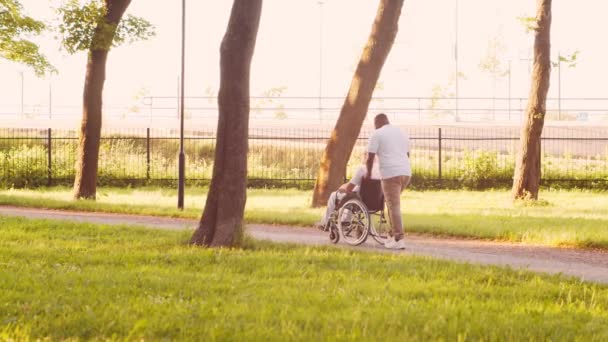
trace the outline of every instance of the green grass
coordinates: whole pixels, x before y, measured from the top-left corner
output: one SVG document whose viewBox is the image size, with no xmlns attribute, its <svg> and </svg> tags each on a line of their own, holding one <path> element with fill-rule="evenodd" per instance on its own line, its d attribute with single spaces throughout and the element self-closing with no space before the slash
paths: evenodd
<svg viewBox="0 0 608 342">
<path fill-rule="evenodd" d="M 0 340 L 68 339 L 97 340 L 276 340 L 401 340 L 608 340 L 608 287 L 558 276 L 546 276 L 494 267 L 476 266 L 401 255 L 358 252 L 329 247 L 313 248 L 248 242 L 246 249 L 203 249 L 185 246 L 189 232 L 162 231 L 131 227 L 114 227 L 67 222 L 0 217 Z"/>
<path fill-rule="evenodd" d="M 542 191 L 539 203 L 513 203 L 507 191 L 406 191 L 403 195 L 402 206 L 406 231 L 430 234 L 558 246 L 566 246 L 608 249 L 608 194 L 600 192 L 580 191 Z M 0 204 L 35 207 L 178 217 L 199 218 L 205 203 L 205 190 L 193 188 L 186 189 L 186 208 L 183 212 L 176 209 L 175 189 L 147 188 L 128 189 L 100 188 L 98 201 L 72 201 L 70 188 L 54 187 L 31 190 L 0 190 Z M 298 190 L 274 190 L 254 189 L 249 191 L 245 219 L 250 223 L 297 225 L 311 225 L 319 219 L 323 209 L 313 209 L 309 207 L 311 192 Z"/>
</svg>

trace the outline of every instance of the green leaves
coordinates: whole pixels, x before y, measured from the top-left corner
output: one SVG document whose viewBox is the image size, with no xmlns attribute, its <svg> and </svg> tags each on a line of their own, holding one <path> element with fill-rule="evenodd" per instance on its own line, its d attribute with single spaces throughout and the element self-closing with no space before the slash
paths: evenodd
<svg viewBox="0 0 608 342">
<path fill-rule="evenodd" d="M 0 34 L 3 38 L 6 36 L 15 36 L 27 33 L 32 33 L 39 34 L 46 27 L 43 23 L 38 21 L 21 13 L 22 7 L 16 0 L 0 0 L 0 28 L 2 28 Z"/>
<path fill-rule="evenodd" d="M 78 0 L 69 0 L 66 4 L 57 10 L 61 20 L 58 29 L 62 37 L 62 44 L 68 53 L 72 54 L 79 51 L 96 50 L 108 50 L 112 47 L 147 39 L 155 35 L 153 25 L 144 19 L 130 15 L 128 15 L 117 24 L 109 23 L 106 17 L 107 9 L 104 4 L 97 0 L 92 0 L 81 6 Z"/>
<path fill-rule="evenodd" d="M 536 17 L 517 17 L 517 18 L 524 27 L 527 33 L 531 32 L 532 31 L 536 31 L 538 28 L 538 23 Z"/>
<path fill-rule="evenodd" d="M 118 26 L 114 40 L 114 47 L 125 43 L 130 44 L 135 42 L 149 39 L 155 35 L 154 26 L 145 19 L 131 15 L 127 15 Z"/>
<path fill-rule="evenodd" d="M 37 75 L 43 75 L 47 72 L 56 70 L 54 68 L 40 51 L 38 45 L 28 39 L 30 36 L 34 36 L 40 34 L 45 29 L 45 25 L 41 22 L 22 14 L 22 7 L 17 0 L 0 0 L 0 57 L 8 60 L 27 65 L 33 68 Z"/>
<path fill-rule="evenodd" d="M 562 55 L 561 52 L 558 56 L 558 60 L 556 61 L 552 61 L 551 63 L 553 67 L 558 67 L 560 63 L 564 63 L 570 68 L 576 67 L 577 63 L 577 59 L 579 52 L 581 51 L 577 50 L 570 54 Z"/>
<path fill-rule="evenodd" d="M 81 7 L 80 8 L 78 0 L 71 0 L 62 7 L 57 10 L 61 20 L 58 29 L 62 37 L 62 44 L 66 51 L 72 54 L 81 51 L 88 50 L 95 34 L 96 27 L 103 24 L 104 10 L 98 2 L 91 2 Z"/>
</svg>

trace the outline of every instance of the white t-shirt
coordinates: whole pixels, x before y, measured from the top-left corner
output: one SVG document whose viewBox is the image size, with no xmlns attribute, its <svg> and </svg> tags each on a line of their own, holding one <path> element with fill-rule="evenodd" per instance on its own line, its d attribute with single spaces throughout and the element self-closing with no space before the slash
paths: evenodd
<svg viewBox="0 0 608 342">
<path fill-rule="evenodd" d="M 410 150 L 409 136 L 398 127 L 387 124 L 374 132 L 369 140 L 368 153 L 375 153 L 379 160 L 379 166 L 382 179 L 392 178 L 398 176 L 411 176 L 411 167 L 409 158 L 407 154 Z"/>
<path fill-rule="evenodd" d="M 355 192 L 359 192 L 360 186 L 362 182 L 362 180 L 367 173 L 367 169 L 365 165 L 360 165 L 355 174 L 351 180 L 350 179 L 349 183 L 355 185 L 354 189 L 352 190 Z M 379 166 L 377 162 L 373 163 L 371 179 L 381 179 L 380 175 Z"/>
</svg>

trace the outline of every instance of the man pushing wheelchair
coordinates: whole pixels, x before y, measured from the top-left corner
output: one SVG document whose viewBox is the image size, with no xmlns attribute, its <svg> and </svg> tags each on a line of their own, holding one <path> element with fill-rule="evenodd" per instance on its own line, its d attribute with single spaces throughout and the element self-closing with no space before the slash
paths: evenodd
<svg viewBox="0 0 608 342">
<path fill-rule="evenodd" d="M 353 178 L 331 194 L 326 211 L 322 219 L 316 226 L 330 232 L 330 239 L 335 243 L 342 237 L 348 244 L 355 245 L 363 243 L 369 235 L 389 249 L 404 249 L 405 245 L 400 204 L 400 195 L 410 182 L 411 174 L 411 167 L 409 157 L 410 146 L 409 137 L 397 127 L 390 124 L 386 114 L 380 113 L 374 119 L 375 132 L 370 137 L 366 155 L 363 159 L 363 163 L 357 170 Z M 384 215 L 384 204 L 385 200 L 390 224 L 390 231 L 382 228 L 386 221 Z M 374 222 L 373 216 L 380 218 Z"/>
</svg>

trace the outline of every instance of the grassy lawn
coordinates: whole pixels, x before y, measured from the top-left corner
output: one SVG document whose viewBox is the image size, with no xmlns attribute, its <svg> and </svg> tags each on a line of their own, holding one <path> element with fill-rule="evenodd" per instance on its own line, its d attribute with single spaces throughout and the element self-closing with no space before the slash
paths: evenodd
<svg viewBox="0 0 608 342">
<path fill-rule="evenodd" d="M 402 205 L 406 231 L 413 232 L 557 246 L 591 247 L 608 249 L 608 193 L 581 191 L 543 191 L 539 202 L 535 204 L 512 202 L 507 191 L 445 191 L 404 191 Z M 205 203 L 205 189 L 188 188 L 186 192 L 186 210 L 182 212 L 176 209 L 175 189 L 145 188 L 130 189 L 100 188 L 98 202 L 71 200 L 71 189 L 63 187 L 54 187 L 31 190 L 0 190 L 0 204 L 37 207 L 180 217 L 198 218 Z M 311 191 L 289 190 L 262 190 L 249 190 L 245 219 L 250 223 L 284 224 L 291 225 L 311 225 L 319 219 L 323 209 L 313 209 L 309 207 Z"/>
<path fill-rule="evenodd" d="M 185 246 L 189 233 L 4 217 L 0 218 L 0 340 L 67 339 L 157 340 L 163 338 L 175 340 L 424 340 L 608 340 L 608 287 L 555 276 L 546 276 L 492 267 L 466 265 L 410 256 L 356 252 L 331 247 L 313 248 L 248 242 L 245 249 L 209 250 Z"/>
</svg>

